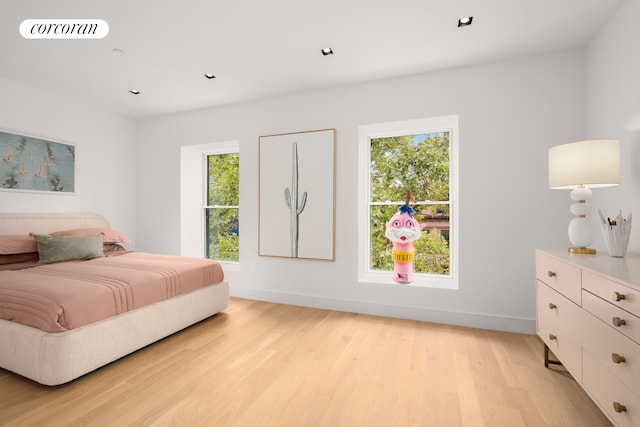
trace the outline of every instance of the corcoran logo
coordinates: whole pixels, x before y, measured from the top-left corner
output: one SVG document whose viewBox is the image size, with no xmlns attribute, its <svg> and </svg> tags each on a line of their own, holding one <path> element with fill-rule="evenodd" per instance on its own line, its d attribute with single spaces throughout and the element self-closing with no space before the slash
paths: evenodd
<svg viewBox="0 0 640 427">
<path fill-rule="evenodd" d="M 101 19 L 27 19 L 22 21 L 19 27 L 20 34 L 25 38 L 30 39 L 101 39 L 107 36 L 109 29 L 108 23 Z"/>
</svg>

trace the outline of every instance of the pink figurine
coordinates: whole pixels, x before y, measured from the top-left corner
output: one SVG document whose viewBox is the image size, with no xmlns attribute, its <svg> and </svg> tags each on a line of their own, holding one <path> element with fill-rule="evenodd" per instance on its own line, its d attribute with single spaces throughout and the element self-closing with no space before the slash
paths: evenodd
<svg viewBox="0 0 640 427">
<path fill-rule="evenodd" d="M 393 242 L 392 257 L 394 264 L 394 281 L 401 283 L 413 283 L 414 263 L 414 258 L 415 250 L 412 243 L 421 237 L 421 231 L 418 223 L 414 217 L 414 211 L 409 205 L 409 201 L 411 197 L 411 193 L 407 189 L 407 199 L 405 205 L 401 206 L 398 211 L 386 224 L 386 231 L 385 236 Z"/>
</svg>

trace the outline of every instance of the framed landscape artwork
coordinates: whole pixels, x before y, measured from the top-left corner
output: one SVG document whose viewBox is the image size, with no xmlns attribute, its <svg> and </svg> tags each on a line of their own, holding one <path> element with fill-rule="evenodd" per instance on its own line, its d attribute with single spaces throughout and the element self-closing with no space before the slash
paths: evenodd
<svg viewBox="0 0 640 427">
<path fill-rule="evenodd" d="M 75 146 L 18 134 L 0 131 L 0 189 L 5 190 L 50 192 L 59 193 L 75 193 Z"/>
<path fill-rule="evenodd" d="M 335 152 L 336 130 L 330 129 L 313 131 L 263 136 L 259 136 L 259 256 L 269 256 L 325 260 L 335 260 Z"/>
</svg>

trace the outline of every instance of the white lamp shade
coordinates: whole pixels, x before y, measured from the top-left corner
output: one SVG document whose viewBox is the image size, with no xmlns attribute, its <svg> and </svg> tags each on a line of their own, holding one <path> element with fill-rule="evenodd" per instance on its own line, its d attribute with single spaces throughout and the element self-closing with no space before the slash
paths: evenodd
<svg viewBox="0 0 640 427">
<path fill-rule="evenodd" d="M 608 139 L 582 141 L 551 147 L 548 152 L 548 173 L 549 187 L 553 189 L 571 189 L 581 185 L 590 188 L 613 186 L 620 184 L 620 146 L 618 140 Z"/>
</svg>

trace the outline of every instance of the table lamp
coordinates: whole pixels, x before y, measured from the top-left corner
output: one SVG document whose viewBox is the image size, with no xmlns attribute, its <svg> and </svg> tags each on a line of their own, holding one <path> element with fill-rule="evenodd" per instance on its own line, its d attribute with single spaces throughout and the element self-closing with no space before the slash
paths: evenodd
<svg viewBox="0 0 640 427">
<path fill-rule="evenodd" d="M 591 188 L 614 186 L 620 184 L 620 149 L 618 140 L 607 139 L 574 142 L 556 146 L 549 149 L 548 154 L 548 180 L 550 189 L 571 189 L 571 199 L 575 202 L 570 209 L 576 217 L 571 220 L 568 230 L 569 240 L 573 246 L 568 250 L 572 253 L 589 254 L 595 254 L 596 250 L 587 247 L 593 242 L 594 231 L 586 216 L 590 213 L 591 207 L 588 201 L 592 195 Z"/>
</svg>

